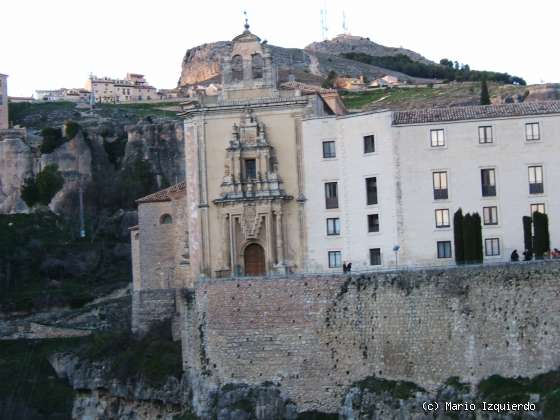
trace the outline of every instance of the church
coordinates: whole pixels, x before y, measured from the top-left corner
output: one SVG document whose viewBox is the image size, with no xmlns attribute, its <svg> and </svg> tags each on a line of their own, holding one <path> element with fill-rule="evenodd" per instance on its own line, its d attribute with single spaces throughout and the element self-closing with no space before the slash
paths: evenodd
<svg viewBox="0 0 560 420">
<path fill-rule="evenodd" d="M 344 109 L 336 92 L 319 88 L 317 92 L 304 92 L 300 89 L 279 89 L 276 70 L 273 65 L 269 45 L 250 31 L 247 22 L 244 31 L 232 40 L 230 53 L 222 59 L 223 89 L 220 95 L 192 100 L 183 105 L 184 130 L 186 143 L 186 181 L 138 200 L 139 225 L 132 230 L 134 290 L 190 287 L 200 277 L 260 276 L 270 274 L 285 274 L 302 271 L 305 257 L 306 235 L 302 134 L 302 123 L 305 118 L 335 115 Z"/>
</svg>

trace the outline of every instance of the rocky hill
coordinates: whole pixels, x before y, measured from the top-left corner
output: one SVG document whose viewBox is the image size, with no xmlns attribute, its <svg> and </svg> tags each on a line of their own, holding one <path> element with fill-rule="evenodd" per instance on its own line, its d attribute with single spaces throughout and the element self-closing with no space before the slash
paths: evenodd
<svg viewBox="0 0 560 420">
<path fill-rule="evenodd" d="M 376 43 L 367 38 L 359 36 L 355 36 L 348 34 L 341 34 L 330 40 L 326 40 L 319 42 L 314 42 L 305 47 L 305 51 L 311 51 L 317 53 L 325 53 L 333 55 L 341 55 L 345 53 L 363 53 L 372 56 L 386 56 L 405 55 L 413 60 L 427 64 L 435 64 L 418 53 L 401 47 L 397 48 L 384 46 Z"/>
<path fill-rule="evenodd" d="M 388 74 L 396 76 L 400 79 L 419 82 L 427 80 L 413 77 L 394 71 L 344 58 L 340 54 L 350 52 L 360 52 L 375 56 L 381 56 L 403 54 L 415 60 L 427 63 L 432 63 L 416 52 L 400 48 L 393 48 L 382 46 L 362 37 L 346 35 L 341 35 L 331 40 L 313 43 L 303 49 L 293 48 L 286 48 L 270 45 L 274 62 L 278 69 L 279 81 L 286 81 L 289 73 L 293 73 L 298 81 L 320 83 L 331 69 L 342 75 L 358 76 L 362 74 L 371 80 Z M 231 42 L 227 41 L 204 44 L 187 50 L 182 62 L 181 75 L 178 82 L 178 88 L 203 82 L 219 81 L 221 73 L 220 58 L 231 48 Z"/>
</svg>

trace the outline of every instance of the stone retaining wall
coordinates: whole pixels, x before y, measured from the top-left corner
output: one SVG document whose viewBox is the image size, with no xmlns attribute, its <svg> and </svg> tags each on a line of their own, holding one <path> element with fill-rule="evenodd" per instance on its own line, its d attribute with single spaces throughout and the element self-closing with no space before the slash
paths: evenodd
<svg viewBox="0 0 560 420">
<path fill-rule="evenodd" d="M 532 376 L 558 367 L 560 362 L 560 265 L 556 261 L 541 264 L 513 265 L 345 276 L 228 279 L 199 281 L 194 290 L 185 290 L 182 294 L 183 357 L 185 370 L 200 383 L 201 392 L 199 404 L 204 404 L 203 390 L 233 382 L 255 384 L 271 381 L 278 384 L 285 395 L 297 404 L 298 410 L 338 411 L 343 396 L 351 383 L 369 376 L 413 382 L 431 391 L 453 375 L 472 384 L 492 374 Z"/>
</svg>

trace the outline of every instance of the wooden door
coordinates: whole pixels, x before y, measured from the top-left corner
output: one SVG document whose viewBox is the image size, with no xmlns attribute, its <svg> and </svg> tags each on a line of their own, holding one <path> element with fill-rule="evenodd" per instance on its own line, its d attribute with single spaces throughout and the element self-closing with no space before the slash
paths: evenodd
<svg viewBox="0 0 560 420">
<path fill-rule="evenodd" d="M 245 271 L 245 275 L 250 276 L 260 276 L 265 275 L 266 271 L 265 266 L 265 258 L 264 249 L 258 244 L 250 244 L 245 248 L 244 257 Z"/>
</svg>

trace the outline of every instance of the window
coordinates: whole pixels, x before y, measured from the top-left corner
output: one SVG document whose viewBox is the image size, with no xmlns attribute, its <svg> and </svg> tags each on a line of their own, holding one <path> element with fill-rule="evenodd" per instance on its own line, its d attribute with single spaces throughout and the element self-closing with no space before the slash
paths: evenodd
<svg viewBox="0 0 560 420">
<path fill-rule="evenodd" d="M 486 197 L 489 196 L 496 196 L 496 188 L 495 169 L 481 169 L 481 176 L 482 196 Z"/>
<path fill-rule="evenodd" d="M 364 152 L 365 154 L 370 153 L 374 153 L 375 151 L 375 144 L 374 135 L 368 135 L 363 137 L 364 148 Z"/>
<path fill-rule="evenodd" d="M 340 235 L 340 219 L 338 218 L 327 218 L 327 235 Z"/>
<path fill-rule="evenodd" d="M 381 265 L 381 252 L 380 248 L 372 248 L 374 249 L 369 249 L 370 265 Z"/>
<path fill-rule="evenodd" d="M 487 207 L 483 207 L 483 221 L 484 225 L 497 225 L 498 223 L 497 208 L 496 206 L 491 206 Z"/>
<path fill-rule="evenodd" d="M 538 212 L 544 214 L 546 213 L 545 208 L 545 204 L 543 203 L 535 203 L 530 205 L 530 212 L 531 218 L 535 212 Z"/>
<path fill-rule="evenodd" d="M 540 194 L 544 192 L 543 179 L 543 170 L 542 166 L 529 166 L 528 170 L 529 180 L 529 190 L 530 194 Z"/>
<path fill-rule="evenodd" d="M 253 79 L 259 79 L 263 77 L 263 72 L 264 62 L 263 58 L 260 54 L 256 53 L 252 55 L 252 75 Z"/>
<path fill-rule="evenodd" d="M 540 129 L 538 121 L 533 123 L 527 123 L 525 126 L 526 140 L 529 141 L 539 140 L 540 138 Z"/>
<path fill-rule="evenodd" d="M 438 241 L 437 244 L 437 258 L 440 259 L 446 258 L 450 258 L 452 257 L 451 248 L 451 241 Z"/>
<path fill-rule="evenodd" d="M 326 208 L 329 209 L 338 208 L 338 195 L 337 182 L 327 182 L 329 183 L 325 183 L 325 190 Z"/>
<path fill-rule="evenodd" d="M 244 160 L 245 172 L 245 178 L 248 179 L 255 179 L 256 177 L 256 160 L 254 159 L 246 159 Z"/>
<path fill-rule="evenodd" d="M 450 226 L 449 219 L 449 210 L 447 209 L 436 209 L 435 212 L 436 228 L 441 228 L 448 227 Z"/>
<path fill-rule="evenodd" d="M 430 131 L 431 139 L 431 147 L 441 147 L 445 146 L 444 131 L 443 129 L 434 129 Z"/>
<path fill-rule="evenodd" d="M 341 252 L 339 251 L 329 251 L 328 254 L 328 260 L 329 268 L 334 268 L 341 267 Z"/>
<path fill-rule="evenodd" d="M 243 80 L 243 60 L 241 56 L 239 55 L 234 55 L 236 56 L 232 57 L 231 63 L 232 77 L 232 81 L 238 81 Z"/>
<path fill-rule="evenodd" d="M 485 255 L 488 256 L 499 256 L 500 254 L 500 240 L 497 238 L 487 238 L 489 239 L 485 239 Z"/>
<path fill-rule="evenodd" d="M 167 214 L 165 214 L 160 217 L 160 224 L 172 224 L 172 219 L 171 215 Z"/>
<path fill-rule="evenodd" d="M 367 216 L 368 224 L 368 232 L 379 232 L 379 215 L 377 214 L 370 214 Z"/>
<path fill-rule="evenodd" d="M 447 172 L 433 172 L 433 178 L 434 198 L 435 200 L 442 199 L 448 199 L 448 191 Z"/>
<path fill-rule="evenodd" d="M 332 158 L 336 157 L 335 142 L 333 141 L 325 141 L 322 143 L 323 147 L 323 158 Z"/>
<path fill-rule="evenodd" d="M 367 205 L 371 205 L 378 204 L 377 189 L 377 182 L 376 177 L 369 177 L 371 178 L 366 178 L 366 189 L 367 201 Z"/>
<path fill-rule="evenodd" d="M 479 143 L 482 144 L 486 144 L 493 143 L 493 139 L 492 126 L 481 126 L 477 129 L 479 129 Z"/>
</svg>

